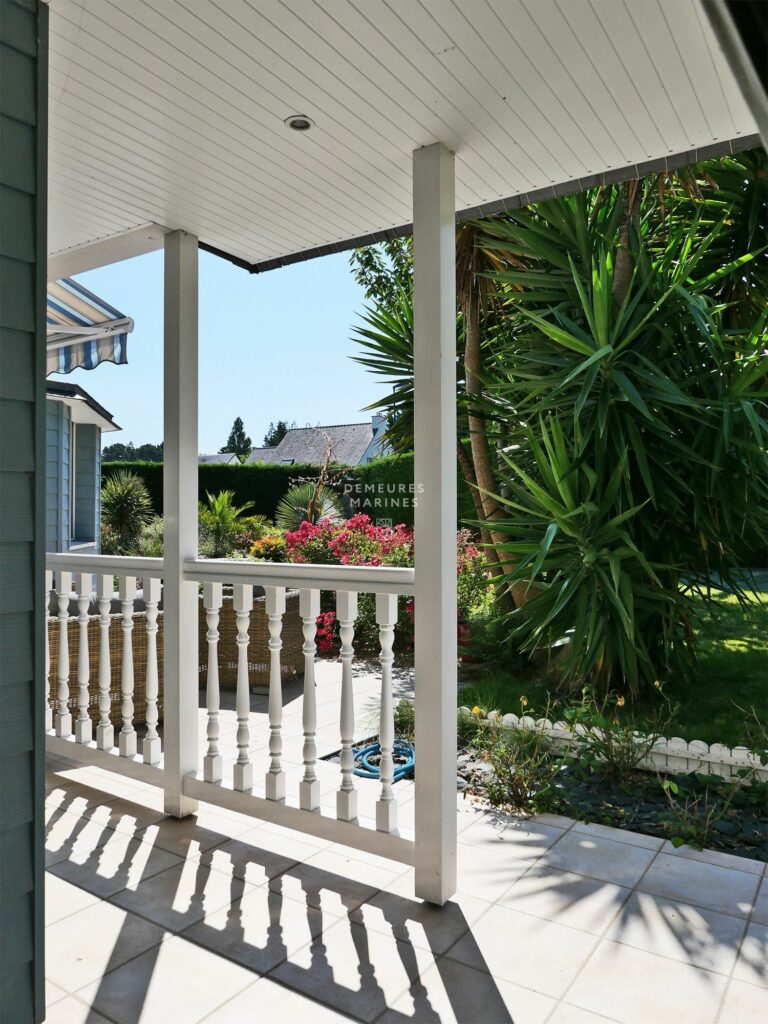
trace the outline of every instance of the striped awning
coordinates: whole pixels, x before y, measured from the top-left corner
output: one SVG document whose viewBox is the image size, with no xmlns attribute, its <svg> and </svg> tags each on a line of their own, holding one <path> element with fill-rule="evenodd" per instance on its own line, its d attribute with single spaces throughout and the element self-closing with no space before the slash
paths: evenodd
<svg viewBox="0 0 768 1024">
<path fill-rule="evenodd" d="M 79 367 L 90 370 L 107 360 L 118 364 L 127 363 L 127 336 L 133 329 L 133 319 L 125 316 L 71 278 L 49 283 L 47 293 L 47 364 L 46 375 L 53 373 L 68 373 Z"/>
</svg>

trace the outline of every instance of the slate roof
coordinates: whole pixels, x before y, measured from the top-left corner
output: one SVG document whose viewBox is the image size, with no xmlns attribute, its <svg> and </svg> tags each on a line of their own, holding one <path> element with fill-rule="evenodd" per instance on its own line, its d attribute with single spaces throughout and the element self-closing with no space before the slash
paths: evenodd
<svg viewBox="0 0 768 1024">
<path fill-rule="evenodd" d="M 329 440 L 332 448 L 331 462 L 351 466 L 358 465 L 372 442 L 374 435 L 372 424 L 369 420 L 361 423 L 330 425 L 289 429 L 279 444 L 275 447 L 253 449 L 246 463 L 265 462 L 276 464 L 323 464 Z"/>
<path fill-rule="evenodd" d="M 234 453 L 218 453 L 214 454 L 200 454 L 198 457 L 198 462 L 200 465 L 205 464 L 235 464 L 239 461 L 237 457 Z"/>
</svg>

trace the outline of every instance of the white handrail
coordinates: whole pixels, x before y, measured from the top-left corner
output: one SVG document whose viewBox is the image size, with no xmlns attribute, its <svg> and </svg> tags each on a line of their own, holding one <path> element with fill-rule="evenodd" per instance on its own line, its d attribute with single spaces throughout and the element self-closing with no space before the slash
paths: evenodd
<svg viewBox="0 0 768 1024">
<path fill-rule="evenodd" d="M 308 588 L 334 591 L 342 590 L 364 593 L 390 593 L 411 595 L 414 591 L 414 569 L 407 567 L 348 566 L 293 563 L 276 563 L 221 559 L 198 559 L 184 560 L 184 577 L 189 581 L 279 586 L 295 589 Z M 149 576 L 162 579 L 164 564 L 162 558 L 144 558 L 124 556 L 69 553 L 48 553 L 46 557 L 46 568 L 74 573 L 83 572 L 121 576 Z"/>
<path fill-rule="evenodd" d="M 400 567 L 346 566 L 291 563 L 250 562 L 241 560 L 204 559 L 185 559 L 184 566 L 184 576 L 186 580 L 201 582 L 217 582 L 271 586 L 282 586 L 295 589 L 345 590 L 361 593 L 381 593 L 412 594 L 414 589 L 414 568 Z"/>
<path fill-rule="evenodd" d="M 163 578 L 163 558 L 144 558 L 123 556 L 70 553 L 47 553 L 46 558 L 46 570 L 58 570 L 74 573 L 110 574 L 116 576 L 151 576 L 155 578 Z"/>
</svg>

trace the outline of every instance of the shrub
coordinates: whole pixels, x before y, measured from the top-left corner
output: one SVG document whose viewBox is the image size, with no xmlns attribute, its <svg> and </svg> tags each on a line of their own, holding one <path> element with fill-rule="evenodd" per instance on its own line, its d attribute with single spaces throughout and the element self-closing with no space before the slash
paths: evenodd
<svg viewBox="0 0 768 1024">
<path fill-rule="evenodd" d="M 238 518 L 235 525 L 234 538 L 234 546 L 237 551 L 245 554 L 249 553 L 254 543 L 275 529 L 264 515 L 243 515 Z"/>
<path fill-rule="evenodd" d="M 460 621 L 466 621 L 474 610 L 482 606 L 489 591 L 489 573 L 485 557 L 474 543 L 469 529 L 461 529 L 457 535 L 457 608 Z"/>
<path fill-rule="evenodd" d="M 366 513 L 358 513 L 343 523 L 326 521 L 313 524 L 305 521 L 297 529 L 286 534 L 288 560 L 296 563 L 384 566 L 413 566 L 414 548 L 413 528 L 402 524 L 393 527 L 377 526 Z M 472 541 L 469 531 L 463 530 L 457 534 L 458 591 L 459 617 L 465 619 L 476 604 L 482 600 L 488 587 L 488 573 L 484 558 Z M 379 650 L 378 628 L 375 619 L 375 600 L 372 594 L 361 594 L 358 603 L 358 616 L 355 629 L 355 646 L 358 651 L 374 654 Z M 395 650 L 402 652 L 413 650 L 414 604 L 412 599 L 402 596 L 398 599 L 398 619 L 395 629 Z"/>
<path fill-rule="evenodd" d="M 667 704 L 657 712 L 652 727 L 639 731 L 625 709 L 626 701 L 623 696 L 612 692 L 598 699 L 590 688 L 584 688 L 580 704 L 564 708 L 562 718 L 573 731 L 573 752 L 578 765 L 590 773 L 599 773 L 611 782 L 621 783 L 627 780 L 649 754 L 654 744 L 664 733 L 674 714 Z"/>
<path fill-rule="evenodd" d="M 142 557 L 163 557 L 164 547 L 164 522 L 162 517 L 156 516 L 143 525 L 136 546 L 136 553 Z"/>
<path fill-rule="evenodd" d="M 102 489 L 101 495 L 102 549 L 104 553 L 122 555 L 134 555 L 142 527 L 152 519 L 152 508 L 148 492 L 141 478 L 125 469 L 111 476 Z"/>
<path fill-rule="evenodd" d="M 285 533 L 275 528 L 269 528 L 264 534 L 253 541 L 250 548 L 250 557 L 258 561 L 277 562 L 285 562 L 286 552 Z"/>
<path fill-rule="evenodd" d="M 199 548 L 201 556 L 209 558 L 227 558 L 234 552 L 238 528 L 238 522 L 250 506 L 235 506 L 234 501 L 234 491 L 224 491 L 214 495 L 207 493 L 207 504 L 201 504 L 199 511 Z"/>
<path fill-rule="evenodd" d="M 490 766 L 491 772 L 482 778 L 490 804 L 528 813 L 557 812 L 561 806 L 561 797 L 557 787 L 558 776 L 567 758 L 567 752 L 558 751 L 543 731 L 535 728 L 524 728 L 507 731 L 491 726 L 478 728 L 472 746 Z"/>
</svg>

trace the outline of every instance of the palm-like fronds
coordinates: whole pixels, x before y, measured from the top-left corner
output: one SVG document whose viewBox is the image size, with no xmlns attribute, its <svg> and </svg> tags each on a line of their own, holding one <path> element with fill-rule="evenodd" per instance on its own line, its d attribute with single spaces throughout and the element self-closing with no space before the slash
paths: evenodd
<svg viewBox="0 0 768 1024">
<path fill-rule="evenodd" d="M 526 606 L 522 633 L 528 647 L 571 635 L 568 675 L 620 680 L 631 687 L 686 665 L 680 586 L 707 589 L 713 577 L 740 589 L 734 569 L 744 551 L 768 531 L 768 405 L 765 313 L 748 330 L 725 329 L 718 287 L 760 258 L 759 251 L 742 253 L 729 264 L 712 269 L 712 251 L 722 251 L 727 216 L 710 225 L 701 217 L 666 224 L 663 239 L 647 210 L 630 242 L 634 270 L 620 304 L 613 288 L 618 244 L 616 198 L 597 192 L 542 205 L 492 228 L 501 252 L 524 253 L 531 269 L 503 271 L 497 278 L 516 286 L 506 299 L 510 344 L 498 351 L 493 370 L 498 375 L 497 398 L 507 405 L 509 423 L 518 424 L 506 481 L 516 503 L 503 528 L 510 536 L 509 551 L 525 557 L 513 580 L 543 573 L 547 588 Z M 577 512 L 567 504 L 569 488 L 583 495 Z M 590 569 L 579 560 L 578 551 L 596 553 Z M 600 531 L 623 515 L 620 533 Z M 578 538 L 567 532 L 578 521 Z"/>
<path fill-rule="evenodd" d="M 316 484 L 310 481 L 291 488 L 281 500 L 276 510 L 275 521 L 279 528 L 289 531 L 294 531 L 305 521 L 315 524 L 324 520 L 333 520 L 341 518 L 343 513 L 343 504 L 339 495 L 328 486 Z"/>
</svg>

